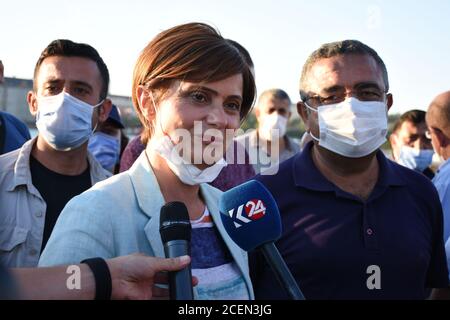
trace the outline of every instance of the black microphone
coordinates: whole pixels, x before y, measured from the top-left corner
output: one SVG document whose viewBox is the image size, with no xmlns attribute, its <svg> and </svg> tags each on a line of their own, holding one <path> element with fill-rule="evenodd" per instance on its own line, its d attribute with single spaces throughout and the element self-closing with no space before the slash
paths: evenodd
<svg viewBox="0 0 450 320">
<path fill-rule="evenodd" d="M 160 216 L 160 233 L 164 248 L 166 258 L 173 258 L 185 255 L 190 255 L 191 226 L 188 211 L 184 203 L 180 202 L 170 202 L 161 207 Z M 169 288 L 171 300 L 193 300 L 192 277 L 190 264 L 179 271 L 169 272 Z"/>
<path fill-rule="evenodd" d="M 274 242 L 280 238 L 282 232 L 280 214 L 276 202 L 271 194 L 263 184 L 255 180 L 250 180 L 223 193 L 219 202 L 221 217 L 223 224 L 229 235 L 239 247 L 246 251 L 261 250 L 267 262 L 273 271 L 276 278 L 292 300 L 305 300 L 304 296 L 282 257 L 275 245 Z"/>
</svg>

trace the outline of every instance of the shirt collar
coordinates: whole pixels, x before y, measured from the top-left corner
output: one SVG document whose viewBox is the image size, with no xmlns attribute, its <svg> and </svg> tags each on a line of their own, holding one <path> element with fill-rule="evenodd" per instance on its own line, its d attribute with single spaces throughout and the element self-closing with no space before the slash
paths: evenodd
<svg viewBox="0 0 450 320">
<path fill-rule="evenodd" d="M 30 167 L 30 155 L 33 147 L 38 137 L 36 137 L 24 143 L 24 145 L 20 148 L 16 162 L 14 166 L 14 178 L 9 188 L 10 191 L 14 190 L 18 186 L 22 185 L 26 185 L 30 192 L 34 189 L 32 185 L 32 181 Z"/>
<path fill-rule="evenodd" d="M 439 172 L 446 170 L 447 170 L 447 169 L 450 165 L 450 158 L 449 158 L 440 165 L 437 171 L 437 174 L 439 174 Z"/>
<path fill-rule="evenodd" d="M 37 137 L 36 137 L 26 142 L 20 149 L 14 168 L 14 177 L 11 184 L 8 188 L 9 191 L 13 191 L 17 187 L 21 185 L 26 185 L 29 192 L 37 195 L 39 194 L 34 186 L 33 187 L 30 165 L 30 157 L 34 144 L 36 143 Z M 100 164 L 88 150 L 87 157 L 89 165 L 92 185 L 111 176 L 112 174 L 102 168 Z"/>
<path fill-rule="evenodd" d="M 316 167 L 311 156 L 311 150 L 314 144 L 311 140 L 300 153 L 295 156 L 293 166 L 295 185 L 309 189 L 319 191 L 337 191 L 337 187 L 323 176 L 323 175 Z M 379 166 L 379 177 L 376 186 L 400 186 L 406 184 L 395 168 L 395 164 L 386 158 L 381 150 L 378 150 L 377 154 L 376 154 Z"/>
<path fill-rule="evenodd" d="M 261 140 L 259 137 L 258 130 L 256 129 L 250 133 L 250 145 L 251 147 L 260 148 L 266 151 L 264 147 L 264 146 L 268 146 L 265 144 L 260 145 L 259 141 Z M 286 133 L 283 137 L 283 138 L 285 142 L 286 149 L 289 151 L 294 151 L 294 149 L 292 145 L 293 142 L 292 141 L 288 136 Z"/>
</svg>

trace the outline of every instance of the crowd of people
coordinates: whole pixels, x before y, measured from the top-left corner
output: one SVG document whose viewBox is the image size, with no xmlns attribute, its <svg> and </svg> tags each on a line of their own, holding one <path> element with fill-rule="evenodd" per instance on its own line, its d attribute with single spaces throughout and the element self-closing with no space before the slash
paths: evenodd
<svg viewBox="0 0 450 320">
<path fill-rule="evenodd" d="M 283 232 L 276 245 L 302 291 L 307 299 L 412 299 L 449 298 L 450 214 L 450 91 L 437 95 L 425 111 L 412 109 L 401 116 L 388 137 L 388 111 L 394 103 L 386 65 L 374 49 L 357 40 L 347 40 L 323 44 L 309 56 L 300 73 L 299 102 L 295 104 L 283 89 L 265 89 L 256 100 L 255 68 L 250 53 L 238 42 L 223 37 L 211 26 L 201 23 L 187 23 L 162 31 L 143 49 L 135 64 L 131 94 L 134 107 L 142 126 L 141 134 L 128 141 L 120 112 L 108 96 L 110 73 L 100 54 L 90 45 L 62 39 L 54 40 L 42 52 L 34 68 L 33 88 L 26 97 L 31 114 L 35 117 L 38 135 L 31 139 L 27 126 L 11 114 L 0 112 L 0 297 L 34 299 L 146 299 L 167 297 L 167 273 L 191 265 L 195 299 L 289 299 L 260 252 L 245 252 L 233 242 L 222 225 L 218 204 L 222 193 L 251 179 L 259 180 L 272 194 L 280 210 Z M 166 260 L 159 231 L 160 209 L 166 202 L 181 201 L 186 205 L 191 223 L 191 255 Z M 287 135 L 287 126 L 293 112 L 298 112 L 307 131 L 300 141 Z M 81 268 L 83 290 L 67 288 L 67 266 Z M 256 115 L 257 127 L 243 134 L 239 128 L 252 111 Z M 392 150 L 391 156 L 380 150 L 388 138 Z M 0 61 L 0 82 L 3 78 L 3 66 Z M 375 282 L 372 274 L 369 270 L 376 270 Z"/>
</svg>

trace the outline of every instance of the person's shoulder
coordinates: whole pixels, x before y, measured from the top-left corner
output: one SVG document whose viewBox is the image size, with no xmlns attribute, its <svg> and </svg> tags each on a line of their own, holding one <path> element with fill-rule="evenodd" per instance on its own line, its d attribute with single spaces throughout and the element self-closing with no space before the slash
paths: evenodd
<svg viewBox="0 0 450 320">
<path fill-rule="evenodd" d="M 391 174 L 395 174 L 399 178 L 402 183 L 403 187 L 407 189 L 414 197 L 415 201 L 423 201 L 431 204 L 432 203 L 439 202 L 439 197 L 436 189 L 434 185 L 430 179 L 423 174 L 405 167 L 389 159 L 387 159 L 388 164 L 391 168 Z"/>
<path fill-rule="evenodd" d="M 449 163 L 445 163 L 441 166 L 436 174 L 433 179 L 432 182 L 436 188 L 442 201 L 443 205 L 447 206 L 447 204 L 450 199 L 450 161 Z"/>
<path fill-rule="evenodd" d="M 3 175 L 7 173 L 11 173 L 14 169 L 15 164 L 19 156 L 20 150 L 22 149 L 17 149 L 4 154 L 0 155 L 0 175 Z"/>
<path fill-rule="evenodd" d="M 446 160 L 449 161 L 449 162 L 446 162 L 441 165 L 434 178 L 433 181 L 436 184 L 446 185 L 450 184 L 450 164 L 450 160 Z"/>
<path fill-rule="evenodd" d="M 423 173 L 410 169 L 395 162 L 389 159 L 387 159 L 389 165 L 393 170 L 405 183 L 407 187 L 415 188 L 419 186 L 434 187 L 430 179 L 426 177 Z"/>
<path fill-rule="evenodd" d="M 17 118 L 17 117 L 9 113 L 2 111 L 0 111 L 0 116 L 1 116 L 3 120 L 8 121 L 15 123 L 19 123 L 23 124 L 23 122 Z"/>
<path fill-rule="evenodd" d="M 105 180 L 99 182 L 87 190 L 71 199 L 66 205 L 61 213 L 60 218 L 65 221 L 67 227 L 67 222 L 73 223 L 79 225 L 84 223 L 79 219 L 86 219 L 93 222 L 102 220 L 107 221 L 116 221 L 120 224 L 124 223 L 124 219 L 128 219 L 129 215 L 133 213 L 136 206 L 136 198 L 134 194 L 133 188 L 127 173 L 123 173 L 111 177 Z"/>
<path fill-rule="evenodd" d="M 132 188 L 132 185 L 129 172 L 128 171 L 120 173 L 112 176 L 110 172 L 108 178 L 98 182 L 89 190 L 104 194 L 119 192 L 121 191 L 124 192 L 130 188 Z"/>
<path fill-rule="evenodd" d="M 142 143 L 140 135 L 138 135 L 129 141 L 125 149 L 128 150 L 133 153 L 139 153 L 139 154 L 145 149 L 145 145 Z"/>
<path fill-rule="evenodd" d="M 132 186 L 128 172 L 123 172 L 96 183 L 90 188 L 79 195 L 73 198 L 70 202 L 74 201 L 80 204 L 84 204 L 88 205 L 92 201 L 101 206 L 113 206 L 114 202 L 110 200 L 118 197 L 119 201 L 124 201 L 129 198 L 129 194 L 132 190 Z"/>
<path fill-rule="evenodd" d="M 23 131 L 27 131 L 28 133 L 28 129 L 25 123 L 19 119 L 15 116 L 11 114 L 6 112 L 0 111 L 0 114 L 4 122 L 6 123 L 6 122 L 13 125 L 17 128 L 21 129 Z"/>
<path fill-rule="evenodd" d="M 290 145 L 295 153 L 301 151 L 301 141 L 298 139 L 294 137 L 287 137 L 290 143 Z"/>
<path fill-rule="evenodd" d="M 254 179 L 259 181 L 266 185 L 280 186 L 284 186 L 292 180 L 294 175 L 294 164 L 296 160 L 300 155 L 298 152 L 297 154 L 282 162 L 274 165 L 263 171 L 254 177 Z"/>
</svg>

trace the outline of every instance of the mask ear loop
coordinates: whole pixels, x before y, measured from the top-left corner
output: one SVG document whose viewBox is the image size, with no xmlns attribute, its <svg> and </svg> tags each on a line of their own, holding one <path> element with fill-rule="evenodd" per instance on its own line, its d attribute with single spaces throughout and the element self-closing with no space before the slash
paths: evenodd
<svg viewBox="0 0 450 320">
<path fill-rule="evenodd" d="M 320 139 L 314 136 L 310 130 L 306 132 L 311 136 L 311 138 L 314 140 L 318 142 L 320 142 Z M 305 102 L 304 103 L 305 107 L 310 110 L 318 113 L 318 110 L 315 109 L 311 107 Z"/>
<path fill-rule="evenodd" d="M 167 133 L 165 131 L 162 125 L 161 116 L 160 112 L 157 110 L 155 101 L 151 90 L 148 90 L 149 94 L 152 101 L 156 116 L 156 120 L 159 124 L 160 129 L 164 136 L 166 136 L 169 138 L 173 145 L 177 145 L 176 144 L 172 139 L 171 136 Z M 158 121 L 158 117 L 159 117 L 159 121 Z"/>
<path fill-rule="evenodd" d="M 91 133 L 91 135 L 95 132 L 96 132 L 97 129 L 100 122 L 99 118 L 100 114 L 100 112 L 98 112 L 97 122 L 94 128 Z M 93 109 L 98 108 L 99 108 L 98 110 L 100 110 L 100 108 L 105 101 L 105 100 L 104 98 L 101 102 L 93 106 Z"/>
</svg>

